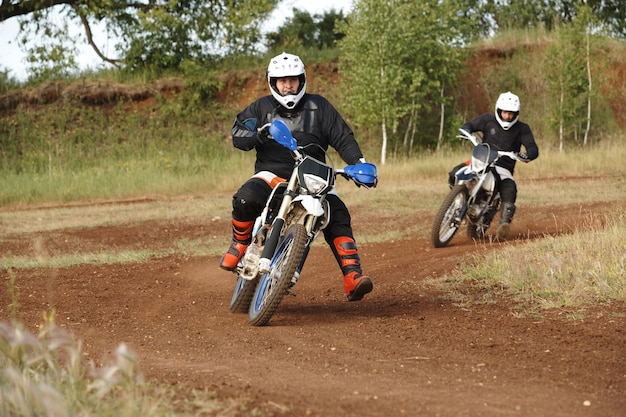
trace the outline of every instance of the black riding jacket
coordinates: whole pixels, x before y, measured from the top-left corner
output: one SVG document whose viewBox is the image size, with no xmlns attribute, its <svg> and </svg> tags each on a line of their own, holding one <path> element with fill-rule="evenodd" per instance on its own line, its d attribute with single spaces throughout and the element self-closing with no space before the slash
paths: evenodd
<svg viewBox="0 0 626 417">
<path fill-rule="evenodd" d="M 461 128 L 472 133 L 480 131 L 483 135 L 481 142 L 496 145 L 501 151 L 507 151 L 520 152 L 522 144 L 528 157 L 531 161 L 535 159 L 539 156 L 539 150 L 529 125 L 518 120 L 516 123 L 507 130 L 503 129 L 498 122 L 494 114 L 486 113 L 464 124 Z M 508 157 L 501 157 L 495 165 L 508 169 L 513 175 L 516 161 Z"/>
<path fill-rule="evenodd" d="M 295 108 L 287 111 L 272 95 L 262 97 L 253 102 L 236 116 L 232 130 L 232 139 L 234 147 L 247 151 L 256 148 L 255 173 L 262 171 L 269 171 L 283 178 L 289 178 L 293 169 L 294 161 L 289 150 L 276 142 L 272 140 L 264 144 L 260 144 L 257 132 L 258 128 L 277 119 L 284 121 L 290 129 L 299 146 L 317 143 L 325 150 L 330 146 L 334 148 L 345 162 L 351 165 L 359 162 L 363 155 L 351 129 L 338 112 L 326 98 L 316 94 L 305 94 Z M 325 154 L 316 146 L 309 146 L 303 152 L 321 161 L 325 161 Z"/>
</svg>

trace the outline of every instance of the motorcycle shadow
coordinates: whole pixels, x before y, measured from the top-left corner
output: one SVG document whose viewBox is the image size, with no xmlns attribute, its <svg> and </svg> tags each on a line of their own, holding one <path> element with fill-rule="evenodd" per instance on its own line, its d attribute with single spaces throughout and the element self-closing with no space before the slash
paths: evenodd
<svg viewBox="0 0 626 417">
<path fill-rule="evenodd" d="M 401 301 L 396 294 L 375 294 L 376 288 L 373 293 L 367 295 L 362 301 L 352 302 L 336 297 L 330 300 L 319 300 L 315 299 L 301 300 L 297 298 L 283 301 L 268 324 L 268 326 L 296 326 L 303 327 L 314 326 L 318 327 L 322 324 L 343 324 L 351 322 L 358 323 L 377 321 L 402 317 L 411 316 L 417 319 L 425 315 L 432 314 L 441 309 L 441 301 L 435 296 L 425 298 L 420 290 L 413 293 L 404 293 Z"/>
</svg>

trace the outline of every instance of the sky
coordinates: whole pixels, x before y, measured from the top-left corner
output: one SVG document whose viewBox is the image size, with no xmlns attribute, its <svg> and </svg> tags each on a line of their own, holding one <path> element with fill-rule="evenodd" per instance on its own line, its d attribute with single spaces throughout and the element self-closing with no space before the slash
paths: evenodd
<svg viewBox="0 0 626 417">
<path fill-rule="evenodd" d="M 17 18 L 0 23 L 0 70 L 9 70 L 9 76 L 22 81 L 26 79 L 26 69 L 25 56 L 20 50 L 16 42 L 19 26 Z M 284 23 L 286 19 L 292 16 L 292 9 L 296 8 L 314 14 L 321 14 L 332 9 L 337 11 L 341 10 L 346 14 L 351 10 L 352 0 L 283 0 L 282 5 L 272 15 L 266 28 L 268 32 L 274 30 Z M 79 53 L 77 60 L 81 69 L 92 68 L 97 68 L 102 62 L 89 45 L 78 45 Z M 103 27 L 92 27 L 95 42 L 106 56 L 108 47 L 113 50 L 114 45 L 101 45 L 102 39 L 106 40 L 106 36 Z M 71 33 L 76 32 L 77 36 L 82 33 L 82 27 L 75 27 Z"/>
</svg>

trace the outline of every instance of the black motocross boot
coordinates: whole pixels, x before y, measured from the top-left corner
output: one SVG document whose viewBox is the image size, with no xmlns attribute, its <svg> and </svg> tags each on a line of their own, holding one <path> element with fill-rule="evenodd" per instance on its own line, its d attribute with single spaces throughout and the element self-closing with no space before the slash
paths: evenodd
<svg viewBox="0 0 626 417">
<path fill-rule="evenodd" d="M 498 227 L 496 234 L 497 239 L 502 240 L 506 239 L 510 231 L 510 224 L 513 218 L 516 208 L 514 204 L 509 202 L 503 203 L 502 212 Z"/>
</svg>

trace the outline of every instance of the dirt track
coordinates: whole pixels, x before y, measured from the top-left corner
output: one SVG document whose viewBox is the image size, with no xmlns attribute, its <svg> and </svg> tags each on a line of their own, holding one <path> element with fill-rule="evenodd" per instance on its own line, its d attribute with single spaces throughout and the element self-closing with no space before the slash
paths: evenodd
<svg viewBox="0 0 626 417">
<path fill-rule="evenodd" d="M 451 247 L 434 250 L 426 238 L 360 246 L 364 270 L 374 278 L 375 290 L 361 302 L 348 304 L 343 294 L 339 269 L 326 246 L 314 247 L 296 288 L 297 297 L 287 297 L 267 327 L 250 327 L 245 315 L 231 314 L 227 308 L 235 278 L 217 267 L 218 258 L 174 257 L 124 265 L 85 265 L 66 269 L 16 270 L 24 323 L 33 327 L 41 321 L 41 313 L 55 307 L 58 324 L 71 330 L 83 343 L 90 358 L 102 360 L 123 340 L 137 353 L 144 373 L 149 379 L 217 392 L 221 397 L 242 396 L 249 398 L 248 407 L 268 416 L 447 416 L 626 417 L 626 308 L 621 303 L 586 310 L 584 319 L 565 318 L 571 310 L 548 311 L 541 317 L 516 318 L 514 303 L 494 289 L 493 302 L 463 308 L 455 305 L 447 296 L 421 284 L 426 279 L 450 273 L 467 252 L 495 250 L 500 244 L 477 245 L 459 233 Z M 52 253 L 87 249 L 91 246 L 132 247 L 162 247 L 174 238 L 194 238 L 208 230 L 206 225 L 186 222 L 65 230 L 0 238 L 1 253 L 31 251 L 36 240 Z M 546 207 L 532 222 L 524 209 L 519 210 L 508 245 L 574 230 L 582 219 L 576 216 L 595 207 L 577 205 L 571 209 Z M 7 319 L 9 299 L 4 289 L 0 298 L 0 319 Z M 230 416 L 252 415 L 250 411 L 232 409 L 217 415 Z M 224 220 L 218 227 L 226 241 L 228 225 Z M 2 271 L 3 289 L 8 281 L 7 271 Z"/>
</svg>

